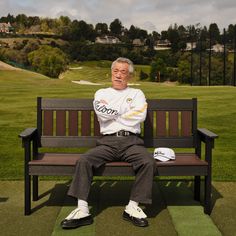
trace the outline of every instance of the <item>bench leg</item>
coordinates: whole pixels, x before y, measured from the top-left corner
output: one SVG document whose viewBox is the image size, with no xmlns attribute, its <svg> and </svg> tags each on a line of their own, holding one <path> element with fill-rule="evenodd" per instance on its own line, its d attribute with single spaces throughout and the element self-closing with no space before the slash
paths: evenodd
<svg viewBox="0 0 236 236">
<path fill-rule="evenodd" d="M 38 192 L 38 176 L 33 176 L 33 201 L 37 201 L 39 199 Z"/>
<path fill-rule="evenodd" d="M 25 215 L 30 215 L 31 211 L 31 176 L 27 174 L 25 174 L 25 213 L 24 211 Z"/>
<path fill-rule="evenodd" d="M 211 211 L 211 176 L 209 175 L 207 176 L 205 176 L 205 196 L 204 209 L 204 213 L 210 215 Z"/>
<path fill-rule="evenodd" d="M 200 187 L 201 183 L 200 176 L 195 176 L 194 179 L 194 200 L 199 201 L 200 201 L 200 189 L 201 185 Z"/>
<path fill-rule="evenodd" d="M 28 163 L 30 159 L 31 147 L 30 142 L 25 142 L 25 156 L 24 171 L 24 175 L 25 179 L 24 184 L 24 193 L 25 197 L 24 202 L 25 200 L 24 209 L 24 214 L 26 215 L 30 215 L 31 211 L 31 176 L 29 174 L 29 167 Z"/>
</svg>

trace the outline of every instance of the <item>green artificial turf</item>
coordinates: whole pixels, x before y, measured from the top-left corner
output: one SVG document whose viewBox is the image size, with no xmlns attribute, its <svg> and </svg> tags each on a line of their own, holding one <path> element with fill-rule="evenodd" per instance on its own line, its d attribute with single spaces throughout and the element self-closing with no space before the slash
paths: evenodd
<svg viewBox="0 0 236 236">
<path fill-rule="evenodd" d="M 234 236 L 236 231 L 236 182 L 213 182 L 213 209 L 210 218 L 203 214 L 203 207 L 193 200 L 192 186 L 191 182 L 176 181 L 172 182 L 164 181 L 160 181 L 154 184 L 153 199 L 153 204 L 149 206 L 142 206 L 147 214 L 150 226 L 144 229 L 134 226 L 128 222 L 122 220 L 121 215 L 128 200 L 132 182 L 118 181 L 95 181 L 92 186 L 89 203 L 95 221 L 93 225 L 87 226 L 90 229 L 80 228 L 76 231 L 79 236 L 81 231 L 89 230 L 97 236 L 109 235 L 115 235 L 119 236 L 128 235 L 128 236 L 137 235 L 174 236 L 189 233 L 190 236 L 194 235 L 198 232 L 202 232 L 202 235 L 206 235 L 210 228 L 212 233 L 213 222 L 223 236 Z M 9 236 L 17 235 L 22 236 L 50 236 L 54 231 L 66 233 L 60 229 L 60 221 L 77 205 L 75 200 L 66 198 L 66 194 L 69 182 L 65 181 L 40 181 L 39 186 L 40 200 L 36 202 L 32 202 L 33 213 L 28 216 L 24 216 L 24 207 L 23 193 L 24 185 L 23 181 L 0 181 L 0 208 L 1 218 L 0 225 L 1 231 L 0 235 Z M 75 230 L 69 231 L 72 234 Z M 215 231 L 217 236 L 219 232 Z M 205 229 L 204 233 L 201 228 Z"/>
<path fill-rule="evenodd" d="M 94 184 L 93 189 L 96 188 L 98 189 L 92 193 L 93 199 L 91 202 L 95 221 L 93 225 L 79 228 L 70 231 L 70 235 L 106 236 L 113 235 L 142 235 L 146 234 L 151 235 L 157 235 L 202 236 L 218 236 L 222 235 L 217 227 L 212 220 L 209 215 L 204 214 L 203 208 L 201 204 L 193 200 L 192 186 L 192 182 L 178 181 L 165 181 L 155 182 L 153 193 L 153 205 L 144 207 L 144 210 L 148 216 L 150 226 L 147 228 L 142 228 L 136 227 L 122 220 L 121 216 L 128 199 L 129 199 L 129 194 L 132 183 L 125 181 L 116 182 L 112 181 L 101 181 Z M 70 211 L 75 208 L 65 205 L 62 209 L 55 224 L 53 236 L 58 235 L 69 234 L 68 232 L 60 228 L 59 222 L 68 215 Z M 96 199 L 94 196 L 96 193 Z"/>
<path fill-rule="evenodd" d="M 61 229 L 60 224 L 60 223 L 64 218 L 64 216 L 67 216 L 71 211 L 75 209 L 75 207 L 73 206 L 69 206 L 67 207 L 62 207 L 59 216 L 56 221 L 55 226 L 53 231 L 52 236 L 61 236 L 65 235 L 75 236 L 73 235 L 80 236 L 95 236 L 95 222 L 91 225 L 84 226 L 76 229 L 69 230 L 65 230 Z"/>
<path fill-rule="evenodd" d="M 53 181 L 42 181 L 40 184 L 40 200 L 32 203 L 32 214 L 28 216 L 24 216 L 24 197 L 23 193 L 24 185 L 23 181 L 0 181 L 0 213 L 1 217 L 0 224 L 0 235 L 5 236 L 47 236 L 51 235 L 52 230 L 55 224 L 55 221 L 65 198 L 66 190 L 67 189 L 65 183 Z"/>
<path fill-rule="evenodd" d="M 236 183 L 234 182 L 214 182 L 213 185 L 213 197 L 214 207 L 212 212 L 211 217 L 214 222 L 220 230 L 224 236 L 228 235 L 229 236 L 236 236 L 236 223 L 235 225 L 236 219 Z"/>
<path fill-rule="evenodd" d="M 192 183 L 183 181 L 175 181 L 171 182 L 170 181 L 166 182 L 162 182 L 160 185 L 162 193 L 167 205 L 167 208 L 172 218 L 172 220 L 176 230 L 180 236 L 218 236 L 222 235 L 221 233 L 210 217 L 209 215 L 204 214 L 204 210 L 202 205 L 198 202 L 193 200 Z"/>
</svg>

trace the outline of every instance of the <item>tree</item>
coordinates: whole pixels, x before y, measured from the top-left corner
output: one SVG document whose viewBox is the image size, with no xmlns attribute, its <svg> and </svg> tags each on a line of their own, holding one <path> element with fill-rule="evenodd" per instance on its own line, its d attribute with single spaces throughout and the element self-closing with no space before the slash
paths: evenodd
<svg viewBox="0 0 236 236">
<path fill-rule="evenodd" d="M 140 80 L 146 80 L 148 78 L 148 74 L 144 72 L 143 71 L 142 69 L 140 72 L 139 78 L 140 76 Z"/>
<path fill-rule="evenodd" d="M 152 33 L 153 40 L 155 41 L 159 40 L 161 36 L 158 32 L 154 31 Z"/>
<path fill-rule="evenodd" d="M 69 39 L 76 40 L 89 40 L 93 41 L 95 37 L 93 26 L 94 25 L 88 24 L 82 20 L 80 21 L 74 20 L 71 25 L 70 35 L 68 35 Z"/>
<path fill-rule="evenodd" d="M 205 26 L 201 29 L 199 39 L 203 41 L 206 41 L 208 36 L 208 34 L 207 27 Z"/>
<path fill-rule="evenodd" d="M 28 19 L 28 27 L 38 25 L 40 24 L 40 18 L 37 16 L 29 16 Z"/>
<path fill-rule="evenodd" d="M 67 16 L 60 16 L 59 19 L 56 20 L 55 25 L 54 32 L 57 34 L 61 35 L 63 39 L 64 38 L 68 38 L 69 34 L 70 36 L 71 23 L 72 23 L 69 17 Z"/>
<path fill-rule="evenodd" d="M 0 18 L 0 23 L 6 23 L 10 22 L 11 24 L 15 22 L 15 19 L 13 15 L 8 14 L 7 17 L 4 16 Z"/>
<path fill-rule="evenodd" d="M 190 63 L 186 60 L 181 60 L 178 64 L 178 71 L 177 73 L 178 77 L 178 81 L 181 83 L 189 83 L 191 82 L 190 67 Z"/>
<path fill-rule="evenodd" d="M 165 80 L 166 70 L 167 69 L 166 65 L 163 60 L 162 58 L 158 58 L 155 62 L 151 63 L 151 67 L 150 76 L 151 81 L 153 81 L 160 82 Z"/>
<path fill-rule="evenodd" d="M 236 25 L 230 24 L 228 27 L 226 34 L 227 40 L 226 38 L 226 42 L 231 43 L 233 42 L 235 29 Z"/>
<path fill-rule="evenodd" d="M 21 67 L 25 67 L 23 66 L 27 65 L 27 55 L 21 51 L 9 48 L 2 48 L 0 52 L 1 58 L 4 60 L 8 62 L 10 62 L 15 65 Z"/>
<path fill-rule="evenodd" d="M 210 24 L 209 28 L 209 32 L 211 32 L 212 39 L 216 40 L 218 43 L 220 40 L 220 32 L 217 24 L 215 23 L 211 23 L 213 24 Z"/>
<path fill-rule="evenodd" d="M 41 27 L 41 31 L 44 32 L 48 32 L 49 31 L 49 27 L 47 21 L 46 20 L 42 20 L 41 22 L 41 26 L 39 27 Z"/>
<path fill-rule="evenodd" d="M 161 31 L 161 39 L 163 40 L 168 39 L 168 33 L 165 29 L 164 31 Z"/>
<path fill-rule="evenodd" d="M 167 38 L 171 43 L 171 48 L 173 52 L 177 52 L 179 50 L 178 45 L 179 47 L 180 37 L 177 24 L 176 23 L 173 27 L 172 24 L 168 29 L 167 34 Z"/>
<path fill-rule="evenodd" d="M 108 34 L 108 25 L 105 23 L 97 23 L 95 27 L 95 30 L 98 35 L 104 35 Z"/>
<path fill-rule="evenodd" d="M 25 53 L 29 53 L 38 49 L 39 49 L 40 43 L 41 45 L 40 41 L 32 40 L 33 39 L 29 40 L 28 40 L 23 49 L 23 50 Z"/>
<path fill-rule="evenodd" d="M 6 22 L 10 22 L 11 24 L 14 23 L 15 19 L 13 15 L 8 14 L 6 18 Z"/>
<path fill-rule="evenodd" d="M 121 21 L 119 19 L 115 19 L 114 21 L 110 23 L 110 30 L 112 34 L 118 36 L 116 35 L 120 35 L 122 31 L 122 26 L 123 28 Z"/>
<path fill-rule="evenodd" d="M 28 59 L 30 64 L 36 71 L 45 75 L 53 78 L 57 78 L 66 68 L 68 63 L 68 60 L 66 56 L 61 50 L 57 48 L 53 48 L 49 46 L 44 45 L 39 47 L 39 49 L 32 52 L 28 54 Z"/>
</svg>

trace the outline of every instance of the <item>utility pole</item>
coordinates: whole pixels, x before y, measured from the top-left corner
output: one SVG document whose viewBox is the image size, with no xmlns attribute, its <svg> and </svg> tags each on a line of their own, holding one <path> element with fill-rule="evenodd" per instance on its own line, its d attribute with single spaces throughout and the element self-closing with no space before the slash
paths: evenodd
<svg viewBox="0 0 236 236">
<path fill-rule="evenodd" d="M 211 83 L 211 52 L 212 42 L 212 38 L 211 29 L 209 29 L 209 58 L 208 73 L 208 84 L 210 87 Z"/>
<path fill-rule="evenodd" d="M 190 68 L 191 76 L 190 74 L 191 78 L 191 82 L 190 80 L 191 84 L 192 87 L 194 79 L 193 76 L 193 37 L 192 30 L 191 28 L 190 35 L 191 49 L 191 57 Z"/>
<path fill-rule="evenodd" d="M 224 47 L 224 51 L 223 58 L 224 56 L 223 61 L 224 62 L 223 69 L 223 85 L 227 84 L 226 83 L 226 32 L 224 27 L 223 42 Z"/>
<path fill-rule="evenodd" d="M 202 79 L 202 40 L 200 37 L 200 51 L 199 60 L 200 58 L 199 65 L 199 84 L 202 85 L 202 81 L 201 83 Z"/>
<path fill-rule="evenodd" d="M 236 86 L 236 25 L 234 25 L 234 60 L 233 75 L 233 86 Z"/>
</svg>

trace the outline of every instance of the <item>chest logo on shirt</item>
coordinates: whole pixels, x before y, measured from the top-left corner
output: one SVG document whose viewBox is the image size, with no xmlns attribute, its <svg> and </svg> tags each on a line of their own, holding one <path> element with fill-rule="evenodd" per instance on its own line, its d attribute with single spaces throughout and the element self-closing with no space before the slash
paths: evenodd
<svg viewBox="0 0 236 236">
<path fill-rule="evenodd" d="M 130 104 L 131 103 L 133 99 L 131 98 L 127 98 L 126 101 L 126 103 Z"/>
</svg>

